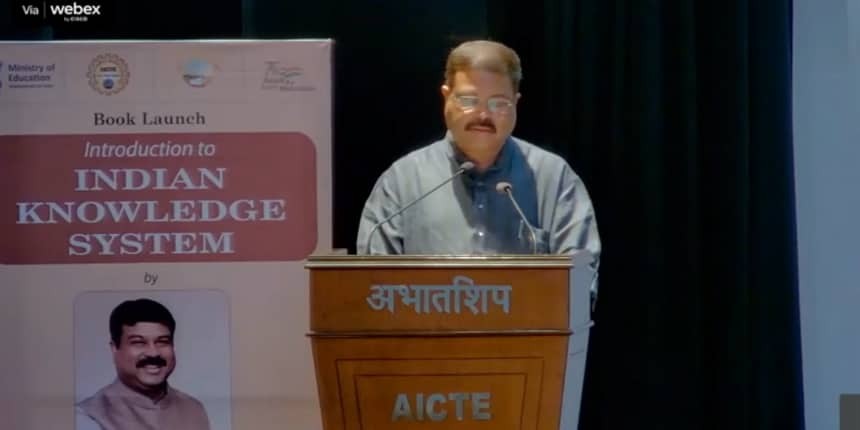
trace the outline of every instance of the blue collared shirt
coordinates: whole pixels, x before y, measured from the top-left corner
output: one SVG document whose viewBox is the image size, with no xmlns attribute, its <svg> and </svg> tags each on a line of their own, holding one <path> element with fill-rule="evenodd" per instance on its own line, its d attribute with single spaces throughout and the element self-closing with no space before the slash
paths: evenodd
<svg viewBox="0 0 860 430">
<path fill-rule="evenodd" d="M 357 253 L 368 253 L 375 254 L 445 254 L 452 255 L 495 254 L 532 254 L 532 238 L 506 194 L 495 191 L 497 184 L 503 181 L 511 184 L 514 196 L 535 231 L 538 254 L 570 254 L 580 249 L 588 250 L 594 257 L 593 268 L 597 270 L 601 246 L 593 205 L 584 184 L 563 158 L 520 139 L 510 137 L 503 146 L 495 163 L 484 172 L 470 171 L 453 180 L 378 228 L 369 239 L 368 235 L 376 224 L 452 176 L 466 159 L 453 143 L 449 132 L 445 138 L 402 157 L 380 176 L 366 202 L 361 218 L 357 242 Z"/>
</svg>

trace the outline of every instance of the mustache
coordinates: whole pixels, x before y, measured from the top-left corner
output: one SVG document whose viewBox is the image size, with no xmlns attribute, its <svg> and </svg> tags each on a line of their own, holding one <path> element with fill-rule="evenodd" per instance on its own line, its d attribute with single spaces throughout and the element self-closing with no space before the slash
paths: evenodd
<svg viewBox="0 0 860 430">
<path fill-rule="evenodd" d="M 167 365 L 166 360 L 160 356 L 154 356 L 150 357 L 145 357 L 140 360 L 136 363 L 136 368 L 141 368 L 148 365 L 151 365 L 163 367 Z"/>
<path fill-rule="evenodd" d="M 493 131 L 497 130 L 496 129 L 494 124 L 493 121 L 488 118 L 484 118 L 486 119 L 479 119 L 471 122 L 467 124 L 466 129 L 469 129 L 476 126 L 492 128 Z"/>
</svg>

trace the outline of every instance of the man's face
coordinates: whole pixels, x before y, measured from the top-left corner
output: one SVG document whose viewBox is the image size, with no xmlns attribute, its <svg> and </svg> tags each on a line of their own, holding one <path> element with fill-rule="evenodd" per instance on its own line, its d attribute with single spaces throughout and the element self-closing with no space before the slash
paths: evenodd
<svg viewBox="0 0 860 430">
<path fill-rule="evenodd" d="M 514 91 L 510 76 L 477 69 L 466 70 L 454 73 L 451 86 L 442 85 L 442 94 L 445 99 L 444 113 L 447 127 L 451 132 L 458 147 L 466 154 L 476 154 L 497 153 L 507 138 L 512 132 L 516 122 L 516 104 L 521 94 Z"/>
<path fill-rule="evenodd" d="M 175 355 L 173 345 L 173 337 L 168 327 L 160 323 L 140 322 L 132 326 L 124 326 L 119 346 L 112 343 L 113 354 L 118 376 L 127 386 L 142 392 L 152 391 L 161 387 L 175 368 Z"/>
</svg>

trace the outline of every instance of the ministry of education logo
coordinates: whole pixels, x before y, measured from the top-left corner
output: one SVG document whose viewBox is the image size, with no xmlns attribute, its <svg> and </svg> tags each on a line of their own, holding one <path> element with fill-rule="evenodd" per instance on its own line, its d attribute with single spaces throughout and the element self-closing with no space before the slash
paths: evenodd
<svg viewBox="0 0 860 430">
<path fill-rule="evenodd" d="M 119 56 L 114 54 L 100 54 L 91 61 L 87 74 L 88 82 L 92 89 L 101 94 L 106 95 L 112 95 L 121 92 L 128 84 L 130 75 L 128 66 L 125 60 Z"/>
</svg>

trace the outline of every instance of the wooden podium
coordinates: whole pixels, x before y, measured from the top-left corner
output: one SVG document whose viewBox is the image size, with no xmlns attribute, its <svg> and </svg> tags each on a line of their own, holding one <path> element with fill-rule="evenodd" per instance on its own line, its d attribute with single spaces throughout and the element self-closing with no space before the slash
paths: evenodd
<svg viewBox="0 0 860 430">
<path fill-rule="evenodd" d="M 519 429 L 558 430 L 561 422 L 562 396 L 571 329 L 572 259 L 566 256 L 361 256 L 335 255 L 310 257 L 306 266 L 310 271 L 311 338 L 324 430 L 450 429 L 493 430 Z"/>
</svg>

